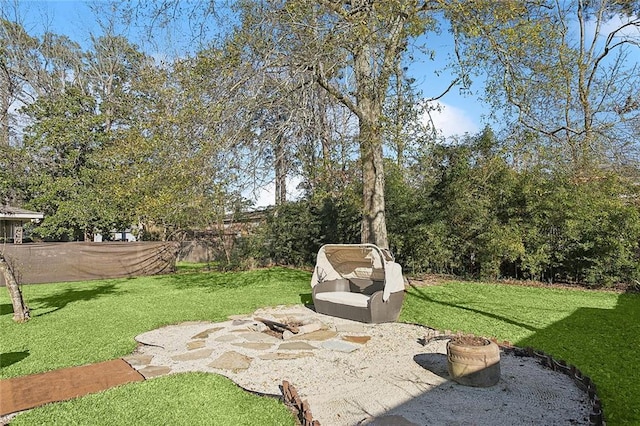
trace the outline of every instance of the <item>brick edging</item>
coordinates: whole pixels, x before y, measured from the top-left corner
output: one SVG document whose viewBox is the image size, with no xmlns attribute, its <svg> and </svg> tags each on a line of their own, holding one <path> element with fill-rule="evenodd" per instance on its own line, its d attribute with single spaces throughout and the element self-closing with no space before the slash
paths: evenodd
<svg viewBox="0 0 640 426">
<path fill-rule="evenodd" d="M 320 422 L 314 419 L 308 402 L 301 400 L 296 389 L 287 381 L 285 379 L 280 387 L 285 404 L 291 408 L 302 426 L 320 426 Z"/>
</svg>

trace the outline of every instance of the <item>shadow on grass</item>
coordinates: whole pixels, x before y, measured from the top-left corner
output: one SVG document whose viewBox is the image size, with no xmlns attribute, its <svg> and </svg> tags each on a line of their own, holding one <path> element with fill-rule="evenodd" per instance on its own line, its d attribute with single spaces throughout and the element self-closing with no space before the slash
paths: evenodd
<svg viewBox="0 0 640 426">
<path fill-rule="evenodd" d="M 49 296 L 31 299 L 27 301 L 29 306 L 33 306 L 32 317 L 36 317 L 46 315 L 57 311 L 64 308 L 69 304 L 75 302 L 93 300 L 103 296 L 112 295 L 118 292 L 115 283 L 111 282 L 100 285 L 87 289 L 80 289 L 72 288 L 66 289 L 60 293 Z M 37 313 L 42 310 L 47 312 Z"/>
<path fill-rule="evenodd" d="M 12 304 L 0 304 L 0 315 L 5 315 L 14 313 L 13 312 L 13 308 Z"/>
<path fill-rule="evenodd" d="M 313 305 L 313 301 L 312 294 L 310 293 L 301 293 L 299 294 L 301 303 L 306 306 Z"/>
<path fill-rule="evenodd" d="M 21 361 L 30 355 L 29 350 L 17 352 L 0 353 L 0 368 L 4 368 Z"/>
<path fill-rule="evenodd" d="M 513 319 L 503 316 L 473 308 L 471 308 L 457 304 L 440 301 L 428 296 L 416 286 L 410 285 L 411 289 L 405 292 L 407 297 L 415 297 L 427 302 L 437 304 L 470 312 L 482 315 L 502 322 L 517 326 L 530 331 L 537 331 L 538 329 L 527 324 L 513 320 Z"/>
<path fill-rule="evenodd" d="M 213 291 L 224 289 L 237 289 L 247 287 L 253 287 L 262 286 L 271 282 L 287 283 L 289 282 L 298 284 L 301 281 L 308 281 L 309 277 L 309 273 L 302 271 L 293 269 L 279 268 L 273 268 L 239 272 L 219 272 L 192 274 L 178 274 L 169 276 L 169 282 L 177 288 L 199 287 Z"/>
<path fill-rule="evenodd" d="M 609 424 L 640 424 L 640 382 L 638 378 L 638 358 L 640 350 L 640 294 L 627 293 L 619 295 L 615 309 L 580 308 L 567 317 L 515 343 L 517 346 L 541 348 L 546 352 L 558 359 L 564 358 L 568 363 L 576 365 L 583 373 L 591 377 L 598 387 L 598 393 L 603 401 L 605 415 Z"/>
</svg>

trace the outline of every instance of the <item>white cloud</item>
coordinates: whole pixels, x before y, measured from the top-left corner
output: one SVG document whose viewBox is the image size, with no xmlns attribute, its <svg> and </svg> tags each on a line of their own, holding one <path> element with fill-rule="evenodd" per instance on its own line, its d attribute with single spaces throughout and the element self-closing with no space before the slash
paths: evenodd
<svg viewBox="0 0 640 426">
<path fill-rule="evenodd" d="M 623 27 L 624 25 L 637 20 L 639 16 L 631 16 L 615 15 L 609 20 L 601 22 L 598 35 L 603 38 L 605 38 L 611 33 Z M 627 38 L 637 38 L 640 34 L 640 29 L 634 25 L 629 25 L 616 33 L 616 37 Z M 595 31 L 596 21 L 587 21 L 586 25 L 588 37 L 592 37 Z"/>
<path fill-rule="evenodd" d="M 431 118 L 439 134 L 447 138 L 457 135 L 463 135 L 467 133 L 473 134 L 478 132 L 480 128 L 478 124 L 466 111 L 460 108 L 452 106 L 448 104 L 440 102 L 439 105 L 441 109 L 431 112 Z M 422 120 L 427 124 L 429 119 L 426 113 Z"/>
</svg>

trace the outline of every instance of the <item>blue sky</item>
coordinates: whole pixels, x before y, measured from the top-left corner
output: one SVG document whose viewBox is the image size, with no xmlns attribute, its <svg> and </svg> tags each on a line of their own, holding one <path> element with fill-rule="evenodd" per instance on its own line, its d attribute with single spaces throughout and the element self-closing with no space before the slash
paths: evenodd
<svg viewBox="0 0 640 426">
<path fill-rule="evenodd" d="M 19 4 L 21 19 L 27 31 L 33 34 L 41 34 L 46 28 L 55 33 L 66 35 L 83 46 L 88 46 L 91 33 L 99 33 L 100 27 L 93 13 L 86 2 L 71 0 L 62 1 L 22 0 Z M 483 105 L 477 101 L 477 95 L 464 95 L 455 87 L 439 101 L 443 108 L 441 112 L 432 114 L 435 123 L 445 137 L 456 134 L 473 133 L 479 131 L 483 125 L 482 118 Z M 445 72 L 435 76 L 445 68 L 447 58 L 452 52 L 452 40 L 445 28 L 440 35 L 430 34 L 427 40 L 429 48 L 437 51 L 434 61 L 416 55 L 416 60 L 410 64 L 409 72 L 416 80 L 425 97 L 431 97 L 440 94 L 449 84 L 452 77 Z M 471 90 L 478 94 L 482 89 L 481 84 L 476 84 Z M 180 40 L 174 38 L 171 42 L 179 44 Z M 134 40 L 138 44 L 144 44 L 143 40 Z M 134 37 L 135 33 L 131 31 L 128 35 Z"/>
</svg>

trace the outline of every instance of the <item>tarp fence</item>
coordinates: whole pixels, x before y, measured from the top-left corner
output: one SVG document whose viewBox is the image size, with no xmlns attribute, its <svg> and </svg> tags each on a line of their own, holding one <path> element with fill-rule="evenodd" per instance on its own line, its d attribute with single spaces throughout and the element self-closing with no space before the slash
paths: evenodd
<svg viewBox="0 0 640 426">
<path fill-rule="evenodd" d="M 98 243 L 82 242 L 66 242 L 64 243 L 45 243 L 11 244 L 0 245 L 0 250 L 13 270 L 19 284 L 30 284 L 130 277 L 170 273 L 175 271 L 175 265 L 179 244 L 172 242 L 102 242 Z M 5 286 L 4 278 L 0 273 L 0 285 Z"/>
</svg>

